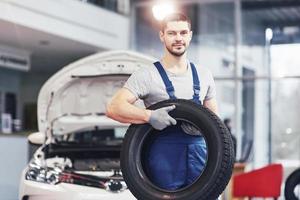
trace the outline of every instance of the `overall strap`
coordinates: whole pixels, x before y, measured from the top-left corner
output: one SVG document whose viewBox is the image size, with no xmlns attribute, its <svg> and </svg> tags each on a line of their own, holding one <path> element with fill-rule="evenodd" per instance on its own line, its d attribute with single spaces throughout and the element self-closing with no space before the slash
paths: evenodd
<svg viewBox="0 0 300 200">
<path fill-rule="evenodd" d="M 166 89 L 167 92 L 171 100 L 172 99 L 176 99 L 175 95 L 175 91 L 171 81 L 169 79 L 166 72 L 163 67 L 159 61 L 155 62 L 154 64 L 158 71 L 165 85 Z"/>
<path fill-rule="evenodd" d="M 194 90 L 193 100 L 194 102 L 202 104 L 202 102 L 201 102 L 199 94 L 200 94 L 200 83 L 196 68 L 194 64 L 192 63 L 190 63 L 192 71 L 193 81 L 193 92 Z"/>
</svg>

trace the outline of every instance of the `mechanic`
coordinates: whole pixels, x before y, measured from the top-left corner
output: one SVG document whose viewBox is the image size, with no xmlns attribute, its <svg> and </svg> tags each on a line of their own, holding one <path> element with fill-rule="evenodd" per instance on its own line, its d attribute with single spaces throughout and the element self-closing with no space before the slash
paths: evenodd
<svg viewBox="0 0 300 200">
<path fill-rule="evenodd" d="M 164 100 L 180 98 L 183 99 L 190 99 L 196 103 L 201 104 L 217 114 L 217 107 L 215 85 L 212 75 L 209 70 L 201 66 L 196 66 L 187 60 L 187 49 L 192 38 L 191 22 L 189 18 L 181 13 L 174 13 L 164 18 L 161 24 L 161 28 L 159 32 L 159 37 L 164 46 L 164 54 L 160 61 L 155 62 L 152 67 L 142 68 L 133 73 L 122 88 L 115 94 L 107 105 L 107 116 L 119 122 L 137 124 L 150 123 L 154 129 L 160 130 L 149 151 L 149 156 L 147 159 L 147 164 L 152 182 L 158 187 L 169 190 L 175 190 L 188 185 L 195 181 L 200 175 L 205 165 L 207 155 L 206 144 L 204 139 L 199 130 L 188 122 L 177 121 L 168 114 L 171 110 L 175 109 L 175 105 L 161 108 L 156 110 L 151 110 L 138 107 L 134 103 L 139 99 L 143 100 L 146 107 Z"/>
</svg>

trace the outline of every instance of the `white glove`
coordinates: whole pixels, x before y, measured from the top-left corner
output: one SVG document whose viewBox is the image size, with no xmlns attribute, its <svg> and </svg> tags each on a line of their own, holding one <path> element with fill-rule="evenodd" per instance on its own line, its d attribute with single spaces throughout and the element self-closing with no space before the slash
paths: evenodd
<svg viewBox="0 0 300 200">
<path fill-rule="evenodd" d="M 176 125 L 176 123 L 177 123 L 175 119 L 171 117 L 168 113 L 169 112 L 175 109 L 175 105 L 171 105 L 173 106 L 164 107 L 156 110 L 151 111 L 151 115 L 149 121 L 153 128 L 158 130 L 162 130 L 168 126 L 171 125 Z"/>
</svg>

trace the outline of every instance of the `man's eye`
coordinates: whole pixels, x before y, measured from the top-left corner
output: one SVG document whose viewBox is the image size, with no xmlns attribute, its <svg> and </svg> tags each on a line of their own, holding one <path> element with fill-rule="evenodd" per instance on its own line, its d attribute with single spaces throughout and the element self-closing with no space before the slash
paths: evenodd
<svg viewBox="0 0 300 200">
<path fill-rule="evenodd" d="M 175 35 L 175 33 L 173 32 L 169 32 L 168 35 Z"/>
</svg>

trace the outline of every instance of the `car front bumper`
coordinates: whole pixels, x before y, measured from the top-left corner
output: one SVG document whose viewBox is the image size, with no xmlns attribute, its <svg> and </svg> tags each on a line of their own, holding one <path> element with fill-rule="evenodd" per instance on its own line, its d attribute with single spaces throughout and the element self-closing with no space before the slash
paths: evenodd
<svg viewBox="0 0 300 200">
<path fill-rule="evenodd" d="M 111 192 L 103 189 L 91 187 L 72 184 L 66 183 L 61 183 L 54 185 L 42 183 L 26 180 L 22 178 L 20 183 L 19 194 L 19 200 L 24 200 L 24 197 L 28 196 L 30 200 L 66 200 L 64 199 L 73 200 L 101 200 L 101 199 L 105 200 L 109 199 L 110 200 L 135 200 L 135 198 L 128 189 L 120 192 Z M 25 177 L 25 169 L 21 177 Z"/>
</svg>

